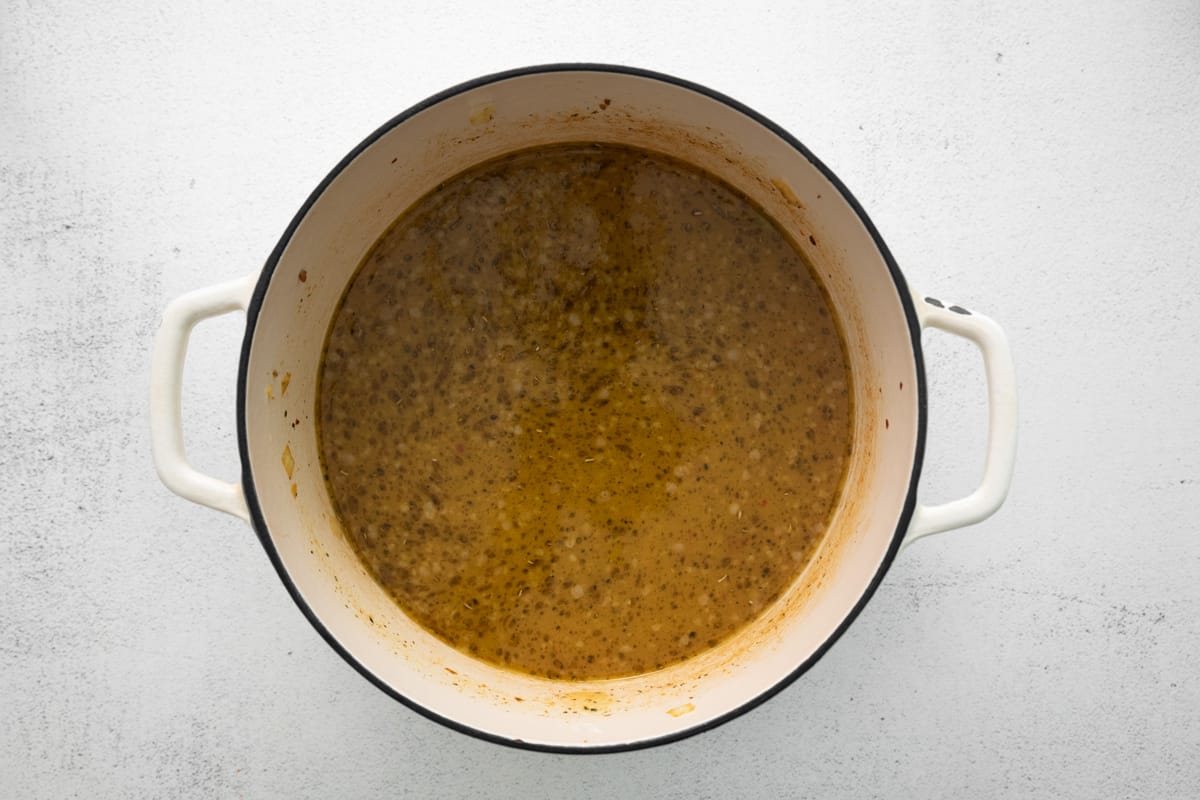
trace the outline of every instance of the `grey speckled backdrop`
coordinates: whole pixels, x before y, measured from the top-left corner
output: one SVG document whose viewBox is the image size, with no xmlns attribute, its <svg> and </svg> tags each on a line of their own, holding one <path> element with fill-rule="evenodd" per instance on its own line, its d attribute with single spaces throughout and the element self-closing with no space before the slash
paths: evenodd
<svg viewBox="0 0 1200 800">
<path fill-rule="evenodd" d="M 3 521 L 0 528 L 0 795 L 7 797 L 538 796 L 776 797 L 1195 797 L 1200 785 L 1200 193 L 1200 7 L 1192 0 L 1076 4 L 930 2 L 915 4 L 766 3 L 760 7 L 520 2 L 501 9 L 451 2 L 321 9 L 308 4 L 6 3 L 0 11 L 0 376 Z M 559 757 L 511 751 L 445 730 L 385 698 L 328 649 L 292 605 L 247 526 L 169 495 L 150 466 L 146 408 L 149 347 L 163 304 L 181 292 L 257 270 L 306 193 L 367 132 L 405 106 L 461 79 L 520 64 L 561 60 L 624 61 L 686 76 L 736 96 L 795 131 L 863 200 L 915 286 L 988 312 L 1006 326 L 1017 352 L 1023 421 L 1017 476 L 1008 505 L 985 525 L 921 542 L 903 555 L 857 624 L 806 677 L 762 708 L 709 734 L 658 750 L 603 757 Z M 924 497 L 945 499 L 969 490 L 979 473 L 984 435 L 982 369 L 966 344 L 930 336 L 932 433 Z M 219 475 L 236 476 L 232 397 L 240 321 L 231 316 L 200 327 L 186 373 L 186 431 L 194 461 Z"/>
</svg>

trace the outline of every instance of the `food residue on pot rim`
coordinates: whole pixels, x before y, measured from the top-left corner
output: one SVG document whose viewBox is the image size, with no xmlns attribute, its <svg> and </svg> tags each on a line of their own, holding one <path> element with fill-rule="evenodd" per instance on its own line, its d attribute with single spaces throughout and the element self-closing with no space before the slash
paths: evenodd
<svg viewBox="0 0 1200 800">
<path fill-rule="evenodd" d="M 489 104 L 485 104 L 475 109 L 470 115 L 469 120 L 472 125 L 481 125 L 492 121 L 495 116 L 495 109 L 493 105 Z"/>
<path fill-rule="evenodd" d="M 281 457 L 281 461 L 289 480 L 293 477 L 295 462 L 290 446 L 285 444 Z"/>
<path fill-rule="evenodd" d="M 679 717 L 695 711 L 695 706 L 693 703 L 689 702 L 670 709 L 666 712 L 673 717 Z"/>
</svg>

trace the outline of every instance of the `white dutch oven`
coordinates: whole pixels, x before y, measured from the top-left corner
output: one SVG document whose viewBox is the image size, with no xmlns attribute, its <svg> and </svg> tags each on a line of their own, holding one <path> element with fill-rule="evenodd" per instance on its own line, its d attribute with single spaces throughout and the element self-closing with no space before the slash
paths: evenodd
<svg viewBox="0 0 1200 800">
<path fill-rule="evenodd" d="M 662 75 L 601 65 L 555 65 L 490 76 L 450 89 L 396 117 L 365 140 L 322 182 L 290 224 L 261 273 L 182 296 L 167 307 L 153 355 L 151 413 L 155 463 L 166 486 L 187 498 L 250 521 L 296 603 L 330 645 L 380 688 L 413 708 L 456 729 L 504 743 L 546 750 L 606 751 L 663 743 L 713 727 L 772 696 L 814 663 L 860 612 L 901 547 L 922 536 L 978 522 L 996 511 L 1008 491 L 1015 451 L 1016 409 L 1012 360 L 1000 328 L 986 317 L 911 291 L 868 217 L 839 180 L 796 140 L 760 115 L 708 89 Z M 797 241 L 825 281 L 847 336 L 855 390 L 855 442 L 844 496 L 816 558 L 783 598 L 734 638 L 714 650 L 653 674 L 615 680 L 558 682 L 506 672 L 454 650 L 412 622 L 374 582 L 339 531 L 319 467 L 315 401 L 319 361 L 332 314 L 352 274 L 372 244 L 407 207 L 439 183 L 476 164 L 520 148 L 566 141 L 612 141 L 671 154 L 726 180 L 765 208 Z M 978 344 L 985 362 L 990 408 L 987 466 L 980 488 L 964 499 L 933 507 L 916 502 L 926 426 L 926 391 L 920 337 L 923 327 L 937 327 Z M 237 417 L 242 481 L 231 485 L 200 473 L 187 464 L 181 433 L 180 386 L 188 333 L 199 320 L 236 310 L 247 314 L 238 378 Z"/>
</svg>

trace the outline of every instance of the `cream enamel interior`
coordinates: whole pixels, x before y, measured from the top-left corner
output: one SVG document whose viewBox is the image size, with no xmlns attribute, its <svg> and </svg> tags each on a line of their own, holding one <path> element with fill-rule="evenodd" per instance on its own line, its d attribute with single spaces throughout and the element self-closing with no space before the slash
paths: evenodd
<svg viewBox="0 0 1200 800">
<path fill-rule="evenodd" d="M 707 95 L 650 77 L 615 72 L 576 70 L 533 73 L 498 80 L 448 97 L 397 124 L 354 158 L 317 198 L 287 243 L 263 296 L 246 365 L 245 413 L 250 475 L 270 538 L 290 579 L 311 611 L 352 657 L 393 690 L 441 716 L 489 734 L 544 745 L 587 747 L 622 745 L 668 736 L 727 714 L 786 678 L 825 643 L 864 595 L 895 537 L 913 471 L 918 419 L 916 361 L 898 288 L 869 232 L 835 187 L 790 144 L 750 117 Z M 412 623 L 370 578 L 338 530 L 320 473 L 315 426 L 315 386 L 323 341 L 335 306 L 361 258 L 396 217 L 439 182 L 483 160 L 535 145 L 563 141 L 611 141 L 645 147 L 685 159 L 727 180 L 766 208 L 800 243 L 830 292 L 850 348 L 856 395 L 856 443 L 846 490 L 826 542 L 789 594 L 738 636 L 714 651 L 660 672 L 634 678 L 584 683 L 553 682 L 503 671 L 460 654 Z"/>
</svg>

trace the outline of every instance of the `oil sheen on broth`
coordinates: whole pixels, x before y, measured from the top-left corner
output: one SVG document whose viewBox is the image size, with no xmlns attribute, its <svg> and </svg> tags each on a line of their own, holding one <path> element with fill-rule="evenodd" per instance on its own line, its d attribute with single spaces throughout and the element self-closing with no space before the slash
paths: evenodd
<svg viewBox="0 0 1200 800">
<path fill-rule="evenodd" d="M 374 246 L 349 286 L 329 331 L 319 385 L 319 429 L 325 479 L 345 533 L 367 568 L 410 617 L 447 642 L 494 664 L 555 679 L 608 678 L 652 671 L 715 646 L 762 612 L 798 577 L 821 539 L 839 495 L 851 445 L 851 386 L 844 345 L 826 295 L 796 247 L 759 208 L 725 183 L 684 163 L 642 150 L 583 143 L 541 148 L 493 160 L 449 180 L 411 207 Z"/>
</svg>

